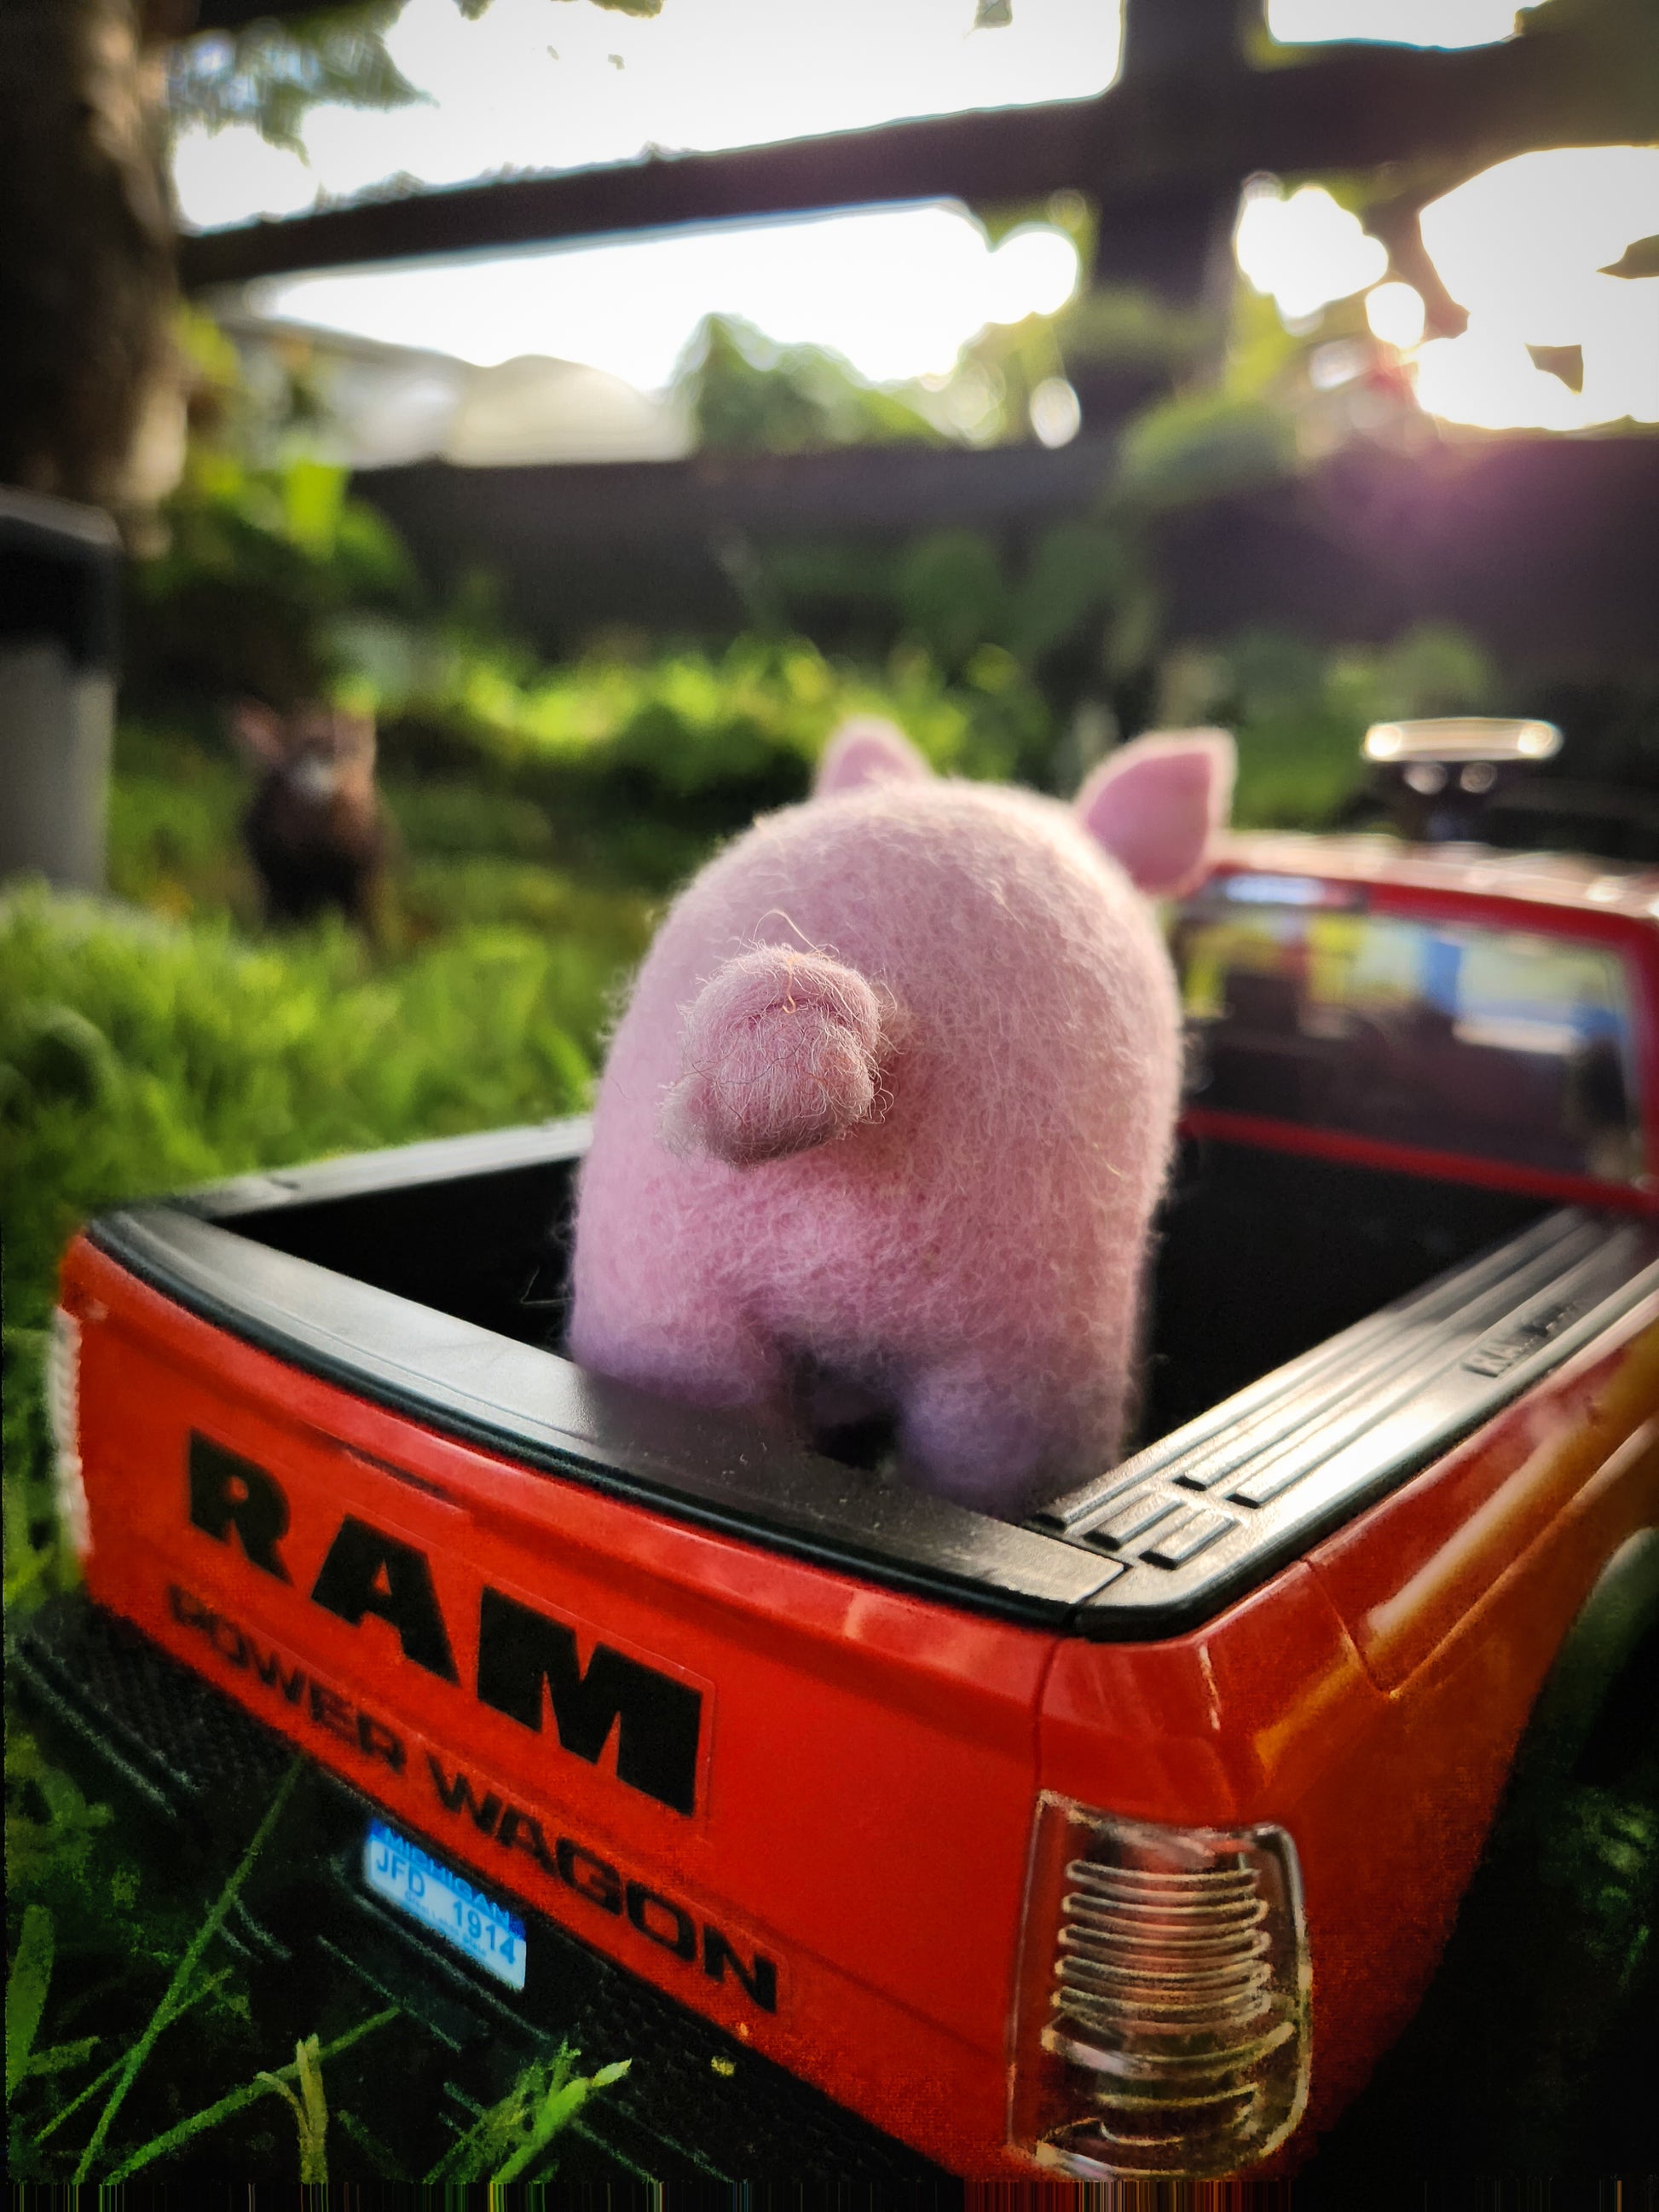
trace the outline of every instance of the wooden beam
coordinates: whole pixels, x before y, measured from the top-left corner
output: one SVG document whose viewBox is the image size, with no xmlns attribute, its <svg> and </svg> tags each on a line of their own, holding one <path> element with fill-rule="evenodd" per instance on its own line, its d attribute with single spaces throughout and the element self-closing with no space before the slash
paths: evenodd
<svg viewBox="0 0 1659 2212">
<path fill-rule="evenodd" d="M 1297 65 L 1257 70 L 1235 60 L 1186 69 L 1150 64 L 1094 100 L 946 117 L 726 153 L 676 156 L 374 201 L 184 239 L 181 268 L 191 289 L 289 271 L 543 243 L 709 221 L 935 198 L 957 198 L 981 207 L 1039 198 L 1064 186 L 1090 193 L 1106 222 L 1133 220 L 1169 191 L 1239 180 L 1259 168 L 1292 173 L 1457 156 L 1471 169 L 1534 147 L 1647 140 L 1659 109 L 1659 9 L 1621 14 L 1611 30 L 1536 32 L 1492 48 L 1447 52 L 1352 46 Z"/>
<path fill-rule="evenodd" d="M 799 212 L 842 205 L 963 196 L 981 178 L 993 174 L 1004 198 L 1038 196 L 1075 177 L 1085 157 L 1091 102 L 1057 108 L 954 117 L 727 153 L 675 156 L 428 192 L 186 238 L 181 242 L 184 279 L 190 288 L 289 270 L 553 241 L 736 217 Z"/>
</svg>

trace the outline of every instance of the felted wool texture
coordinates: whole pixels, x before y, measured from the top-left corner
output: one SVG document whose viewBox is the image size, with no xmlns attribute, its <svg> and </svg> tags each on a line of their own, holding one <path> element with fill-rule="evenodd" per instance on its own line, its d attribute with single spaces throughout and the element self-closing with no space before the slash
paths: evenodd
<svg viewBox="0 0 1659 2212">
<path fill-rule="evenodd" d="M 684 1155 L 702 1152 L 740 1165 L 785 1156 L 832 1139 L 883 1110 L 889 1099 L 881 1074 L 894 1042 L 894 1010 L 884 994 L 854 971 L 818 955 L 785 946 L 759 948 L 726 963 L 686 1011 L 682 1036 L 683 1078 L 669 1091 L 659 1119 L 659 1132 L 671 1150 Z"/>
<path fill-rule="evenodd" d="M 710 864 L 673 905 L 642 968 L 610 1052 L 579 1189 L 569 1350 L 581 1364 L 693 1405 L 744 1408 L 780 1430 L 796 1422 L 804 1374 L 817 1378 L 820 1397 L 896 1415 L 902 1471 L 924 1487 L 992 1513 L 1013 1514 L 1097 1473 L 1118 1453 L 1151 1218 L 1168 1170 L 1178 1093 L 1181 1022 L 1170 963 L 1150 907 L 1070 809 L 1028 792 L 959 782 L 896 777 L 838 791 L 763 819 Z M 884 1102 L 808 1149 L 734 1161 L 688 1142 L 684 1085 L 700 1080 L 699 996 L 757 953 L 767 957 L 745 984 L 771 1007 L 782 955 L 851 970 L 869 987 L 882 1029 L 868 1066 Z"/>
</svg>

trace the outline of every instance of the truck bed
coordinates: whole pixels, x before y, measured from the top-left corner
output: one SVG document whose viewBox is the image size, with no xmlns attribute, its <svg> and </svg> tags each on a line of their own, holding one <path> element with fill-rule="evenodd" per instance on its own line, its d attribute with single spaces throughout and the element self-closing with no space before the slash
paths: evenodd
<svg viewBox="0 0 1659 2212">
<path fill-rule="evenodd" d="M 773 1547 L 1018 1620 L 1106 1638 L 1167 1635 L 1196 1624 L 1442 1452 L 1635 1302 L 1659 1261 L 1659 1227 L 1633 1218 L 1206 1140 L 1186 1146 L 1166 1206 L 1156 1255 L 1139 1433 L 1130 1457 L 1016 1528 L 887 1481 L 861 1437 L 843 1461 L 780 1444 L 735 1418 L 693 1413 L 585 1373 L 561 1358 L 569 1220 L 586 1125 L 579 1121 L 440 1142 L 225 1183 L 182 1202 L 106 1217 L 91 1233 L 109 1256 L 210 1320 L 367 1396 L 493 1448 Z"/>
<path fill-rule="evenodd" d="M 605 1380 L 558 1354 L 562 1224 L 586 1129 L 569 1123 L 465 1139 L 238 1182 L 95 1221 L 67 1257 L 53 1375 L 65 1497 L 80 1493 L 88 1593 L 355 1792 L 325 1853 L 353 1895 L 367 1887 L 365 1809 L 492 1899 L 514 1900 L 838 2106 L 957 2173 L 1024 2172 L 1044 2157 L 1136 2161 L 1145 2098 L 1101 2081 L 1073 2026 L 1052 2028 L 1076 1881 L 1146 1880 L 1243 1881 L 1273 1923 L 1270 2039 L 1237 2057 L 1273 2078 L 1216 2090 L 1209 2136 L 1180 2151 L 1194 2171 L 1224 2172 L 1336 2111 L 1413 2007 L 1480 1848 L 1528 1705 L 1597 1569 L 1651 1512 L 1650 1418 L 1659 1223 L 1632 1214 L 1367 1184 L 1353 1174 L 1211 1145 L 1184 1158 L 1160 1248 L 1147 1411 L 1139 1449 L 1022 1526 L 989 1519 L 830 1456 Z M 526 2018 L 561 1979 L 562 1945 L 526 1942 Z M 40 1658 L 68 1714 L 80 1662 L 63 1648 Z M 1260 1294 L 1214 1301 L 1221 1267 L 1255 1272 Z M 1224 1903 L 1214 1945 L 1241 1935 Z"/>
</svg>

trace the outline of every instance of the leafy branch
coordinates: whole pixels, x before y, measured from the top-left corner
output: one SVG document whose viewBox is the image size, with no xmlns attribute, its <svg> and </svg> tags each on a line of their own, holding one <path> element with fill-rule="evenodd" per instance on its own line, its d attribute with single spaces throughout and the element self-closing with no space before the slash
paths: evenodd
<svg viewBox="0 0 1659 2212">
<path fill-rule="evenodd" d="M 325 102 L 381 110 L 416 103 L 427 98 L 402 75 L 385 46 L 385 34 L 400 14 L 404 0 L 358 0 L 358 4 L 287 22 L 260 19 L 236 29 L 180 41 L 172 50 L 167 94 L 168 115 L 174 131 L 194 124 L 215 131 L 229 125 L 252 125 L 270 144 L 304 155 L 298 127 L 311 107 Z"/>
</svg>

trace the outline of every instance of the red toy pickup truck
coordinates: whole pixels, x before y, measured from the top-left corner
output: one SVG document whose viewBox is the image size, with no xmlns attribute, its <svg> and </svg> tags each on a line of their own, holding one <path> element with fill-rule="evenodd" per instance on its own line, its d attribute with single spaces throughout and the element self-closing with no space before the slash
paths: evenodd
<svg viewBox="0 0 1659 2212">
<path fill-rule="evenodd" d="M 909 2149 L 968 2177 L 1271 2174 L 1304 2157 L 1419 2005 L 1534 1716 L 1561 1685 L 1582 1733 L 1659 1608 L 1659 874 L 1374 838 L 1240 837 L 1170 922 L 1194 1039 L 1190 1103 L 1152 1284 L 1140 1449 L 1022 1527 L 1004 1524 L 585 1373 L 559 1356 L 562 1249 L 580 1124 L 508 1131 L 257 1176 L 95 1220 L 66 1257 L 53 1378 L 64 1504 L 80 1536 L 88 1597 L 25 1641 L 25 1670 L 58 1710 L 106 1739 L 151 1794 L 217 1789 L 284 1737 L 343 1786 L 301 1911 L 386 1988 L 418 1952 L 456 2020 L 526 2033 L 577 1985 L 647 2112 L 676 2067 L 694 2132 L 741 2091 L 775 2131 L 725 2154 L 725 2170 L 900 2172 Z"/>
</svg>

